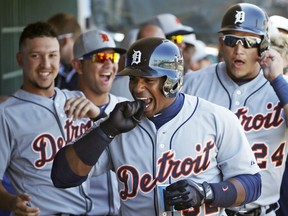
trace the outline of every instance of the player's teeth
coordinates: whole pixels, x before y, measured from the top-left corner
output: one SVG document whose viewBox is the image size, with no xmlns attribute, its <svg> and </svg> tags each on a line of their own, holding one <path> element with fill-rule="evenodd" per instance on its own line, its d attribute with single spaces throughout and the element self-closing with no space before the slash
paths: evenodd
<svg viewBox="0 0 288 216">
<path fill-rule="evenodd" d="M 49 74 L 49 72 L 41 72 L 40 75 L 43 76 L 48 76 Z"/>
</svg>

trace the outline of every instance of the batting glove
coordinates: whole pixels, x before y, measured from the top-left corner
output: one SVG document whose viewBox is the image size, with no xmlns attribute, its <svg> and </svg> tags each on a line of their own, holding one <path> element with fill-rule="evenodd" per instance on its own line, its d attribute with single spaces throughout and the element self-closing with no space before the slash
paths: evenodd
<svg viewBox="0 0 288 216">
<path fill-rule="evenodd" d="M 165 205 L 174 206 L 175 210 L 182 210 L 187 209 L 191 207 L 196 207 L 200 206 L 204 203 L 208 203 L 208 204 L 212 202 L 214 198 L 213 190 L 207 182 L 203 182 L 202 184 L 197 183 L 190 179 L 184 179 L 186 180 L 181 180 L 172 184 L 168 186 L 164 192 Z"/>
<path fill-rule="evenodd" d="M 109 138 L 113 138 L 117 135 L 121 133 L 129 131 L 135 127 L 140 121 L 143 115 L 145 107 L 145 103 L 144 102 L 140 100 L 135 100 L 137 101 L 128 101 L 122 102 L 117 104 L 111 113 L 107 120 L 103 121 L 100 125 L 100 127 L 103 131 Z"/>
</svg>

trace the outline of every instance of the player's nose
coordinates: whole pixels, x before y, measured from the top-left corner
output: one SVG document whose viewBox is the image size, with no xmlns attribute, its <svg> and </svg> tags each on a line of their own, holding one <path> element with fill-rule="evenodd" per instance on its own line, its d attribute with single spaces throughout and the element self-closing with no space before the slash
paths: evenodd
<svg viewBox="0 0 288 216">
<path fill-rule="evenodd" d="M 50 59 L 49 61 L 49 57 L 45 56 L 44 55 L 41 59 L 41 67 L 45 68 L 49 68 L 51 64 Z"/>
<path fill-rule="evenodd" d="M 145 82 L 143 78 L 137 77 L 139 78 L 135 78 L 132 82 L 130 80 L 130 88 L 133 93 L 138 94 L 144 91 L 145 89 Z"/>
</svg>

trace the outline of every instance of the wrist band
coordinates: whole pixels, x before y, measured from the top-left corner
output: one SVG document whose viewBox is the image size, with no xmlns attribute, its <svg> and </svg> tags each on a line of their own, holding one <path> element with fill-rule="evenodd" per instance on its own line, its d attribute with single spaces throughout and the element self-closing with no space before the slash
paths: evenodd
<svg viewBox="0 0 288 216">
<path fill-rule="evenodd" d="M 76 153 L 81 160 L 87 165 L 91 166 L 95 165 L 102 153 L 108 145 L 108 144 L 113 140 L 108 138 L 106 134 L 102 131 L 100 127 L 95 127 L 97 128 L 93 128 L 90 132 L 88 129 L 89 132 L 79 139 L 75 141 L 74 146 Z"/>
<path fill-rule="evenodd" d="M 272 81 L 270 83 L 279 99 L 282 106 L 288 104 L 288 83 L 286 79 L 285 79 L 283 75 L 280 75 L 277 77 Z"/>
<path fill-rule="evenodd" d="M 232 206 L 235 202 L 237 198 L 237 191 L 234 185 L 234 184 L 229 181 L 222 181 L 224 182 L 216 183 L 210 183 L 210 185 L 213 191 L 214 196 L 214 200 L 211 203 L 211 205 L 218 207 L 228 207 Z"/>
</svg>

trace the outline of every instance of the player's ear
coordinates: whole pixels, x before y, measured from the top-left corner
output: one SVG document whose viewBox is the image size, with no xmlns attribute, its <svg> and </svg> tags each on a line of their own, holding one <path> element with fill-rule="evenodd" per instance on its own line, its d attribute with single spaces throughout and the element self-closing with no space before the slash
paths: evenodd
<svg viewBox="0 0 288 216">
<path fill-rule="evenodd" d="M 83 74 L 82 69 L 82 62 L 79 60 L 74 58 L 71 62 L 72 65 L 75 70 L 78 74 Z"/>
<path fill-rule="evenodd" d="M 221 36 L 218 37 L 219 46 L 221 49 L 223 45 L 223 41 Z"/>
<path fill-rule="evenodd" d="M 16 61 L 17 59 L 18 66 L 22 68 L 23 64 L 23 57 L 21 52 L 19 52 L 21 51 L 17 52 L 16 57 Z"/>
</svg>

